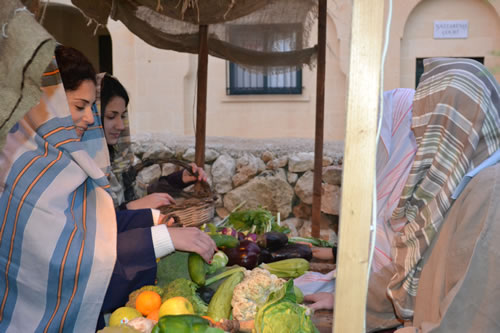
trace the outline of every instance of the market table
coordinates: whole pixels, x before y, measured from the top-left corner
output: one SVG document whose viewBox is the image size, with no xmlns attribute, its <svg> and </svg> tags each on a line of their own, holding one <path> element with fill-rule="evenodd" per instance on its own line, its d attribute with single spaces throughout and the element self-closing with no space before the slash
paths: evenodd
<svg viewBox="0 0 500 333">
<path fill-rule="evenodd" d="M 333 320 L 333 311 L 331 310 L 317 310 L 319 311 L 315 311 L 314 315 L 312 316 L 312 320 L 314 324 L 319 331 L 321 333 L 330 333 L 332 332 Z"/>
<path fill-rule="evenodd" d="M 316 310 L 311 319 L 319 331 L 321 333 L 331 333 L 333 325 L 333 310 Z M 320 260 L 315 258 L 310 261 L 310 271 L 313 271 L 325 274 L 335 269 L 336 265 L 331 262 L 332 261 Z"/>
<path fill-rule="evenodd" d="M 312 317 L 312 320 L 314 324 L 319 331 L 321 333 L 330 333 L 332 332 L 333 322 L 333 311 L 329 310 L 317 310 Z M 392 333 L 396 331 L 396 327 L 392 329 L 387 329 L 379 331 L 376 332 L 378 333 Z"/>
</svg>

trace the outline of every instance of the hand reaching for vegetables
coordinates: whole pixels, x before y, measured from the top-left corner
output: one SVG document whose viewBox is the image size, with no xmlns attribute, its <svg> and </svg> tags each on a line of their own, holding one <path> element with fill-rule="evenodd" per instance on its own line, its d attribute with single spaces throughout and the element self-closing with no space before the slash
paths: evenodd
<svg viewBox="0 0 500 333">
<path fill-rule="evenodd" d="M 198 176 L 193 176 L 188 170 L 184 170 L 182 174 L 182 181 L 186 184 L 195 181 L 207 181 L 207 177 L 205 172 L 203 168 L 199 167 L 194 163 L 190 163 L 191 167 L 193 173 Z"/>
<path fill-rule="evenodd" d="M 175 227 L 171 228 L 168 228 L 174 247 L 177 250 L 189 252 L 193 252 L 197 253 L 208 263 L 212 258 L 217 249 L 215 243 L 210 236 L 203 232 L 197 228 L 192 227 L 180 228 Z"/>
<path fill-rule="evenodd" d="M 148 195 L 144 197 L 130 202 L 126 205 L 127 209 L 131 210 L 142 209 L 149 209 L 147 208 L 156 209 L 165 205 L 169 205 L 175 203 L 175 201 L 169 194 L 165 193 L 154 193 Z"/>
<path fill-rule="evenodd" d="M 333 309 L 334 303 L 334 294 L 332 293 L 324 292 L 320 292 L 318 293 L 312 294 L 304 296 L 304 302 L 309 302 L 312 304 L 307 304 L 308 307 L 312 309 L 317 310 L 325 309 L 329 310 Z"/>
<path fill-rule="evenodd" d="M 332 253 L 332 248 L 313 247 L 312 249 L 312 253 L 313 257 L 314 258 L 322 260 L 334 260 L 333 251 Z"/>
</svg>

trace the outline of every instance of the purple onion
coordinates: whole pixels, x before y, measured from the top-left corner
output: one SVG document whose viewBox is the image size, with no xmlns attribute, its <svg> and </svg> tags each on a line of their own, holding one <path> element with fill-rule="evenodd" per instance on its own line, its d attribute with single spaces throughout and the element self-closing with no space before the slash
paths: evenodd
<svg viewBox="0 0 500 333">
<path fill-rule="evenodd" d="M 245 238 L 245 239 L 255 242 L 257 241 L 257 234 L 253 233 L 249 233 Z"/>
</svg>

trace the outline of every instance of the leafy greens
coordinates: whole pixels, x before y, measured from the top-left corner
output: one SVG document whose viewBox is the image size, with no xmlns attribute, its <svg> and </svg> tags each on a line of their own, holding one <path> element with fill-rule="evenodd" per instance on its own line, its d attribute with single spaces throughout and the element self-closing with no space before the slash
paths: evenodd
<svg viewBox="0 0 500 333">
<path fill-rule="evenodd" d="M 289 233 L 290 229 L 285 226 L 279 226 L 274 215 L 269 211 L 265 209 L 261 208 L 251 210 L 245 210 L 234 212 L 230 214 L 228 220 L 228 224 L 232 225 L 235 229 L 242 232 L 246 232 L 246 231 L 258 234 L 264 234 L 265 232 L 274 231 L 285 233 Z"/>
</svg>

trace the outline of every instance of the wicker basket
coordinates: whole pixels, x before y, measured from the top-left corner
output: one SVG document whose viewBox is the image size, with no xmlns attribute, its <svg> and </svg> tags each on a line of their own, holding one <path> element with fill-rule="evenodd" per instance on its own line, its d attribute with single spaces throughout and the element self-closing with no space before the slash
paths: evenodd
<svg viewBox="0 0 500 333">
<path fill-rule="evenodd" d="M 158 209 L 165 215 L 169 218 L 172 217 L 175 221 L 175 225 L 194 227 L 196 227 L 211 221 L 214 217 L 215 213 L 215 195 L 207 182 L 199 182 L 195 184 L 193 192 L 182 191 L 177 193 L 175 197 L 176 203 L 174 204 L 163 206 Z M 139 168 L 141 169 L 146 166 L 158 163 L 171 163 L 182 167 L 192 174 L 191 165 L 182 161 L 175 159 L 161 159 L 163 160 L 149 161 L 144 162 Z"/>
<path fill-rule="evenodd" d="M 164 206 L 160 208 L 161 213 L 168 216 L 168 218 L 173 217 L 176 223 L 186 227 L 190 226 L 194 226 L 196 227 L 209 222 L 213 219 L 215 212 L 214 198 L 199 199 L 201 198 L 191 198 L 185 200 L 180 204 Z"/>
</svg>

